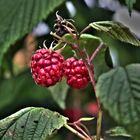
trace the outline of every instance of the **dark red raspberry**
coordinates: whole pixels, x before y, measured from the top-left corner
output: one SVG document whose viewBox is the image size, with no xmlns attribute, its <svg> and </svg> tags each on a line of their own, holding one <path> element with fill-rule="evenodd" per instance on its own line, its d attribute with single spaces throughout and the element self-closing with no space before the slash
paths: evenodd
<svg viewBox="0 0 140 140">
<path fill-rule="evenodd" d="M 73 88 L 82 89 L 86 87 L 90 79 L 89 76 L 88 71 L 82 59 L 78 60 L 76 58 L 72 57 L 73 58 L 68 58 L 64 63 L 64 73 L 67 78 L 67 84 L 71 86 Z"/>
<path fill-rule="evenodd" d="M 73 123 L 74 122 L 80 119 L 83 115 L 82 110 L 81 110 L 78 108 L 68 108 L 64 110 L 64 115 L 69 118 L 69 122 Z"/>
<path fill-rule="evenodd" d="M 63 75 L 63 64 L 64 60 L 63 56 L 59 53 L 48 49 L 43 48 L 36 51 L 33 55 L 31 59 L 31 70 L 32 76 L 36 83 L 39 85 L 46 87 L 48 87 L 56 84 L 56 82 L 60 81 Z"/>
</svg>

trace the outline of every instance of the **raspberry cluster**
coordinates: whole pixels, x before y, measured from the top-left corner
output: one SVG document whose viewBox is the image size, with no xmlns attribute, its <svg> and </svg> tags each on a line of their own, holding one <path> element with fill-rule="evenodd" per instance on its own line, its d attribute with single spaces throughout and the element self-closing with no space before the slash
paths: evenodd
<svg viewBox="0 0 140 140">
<path fill-rule="evenodd" d="M 73 57 L 69 58 L 65 61 L 64 62 L 64 57 L 59 53 L 52 50 L 47 49 L 43 48 L 36 51 L 33 55 L 31 59 L 31 70 L 32 76 L 34 80 L 37 84 L 41 86 L 48 87 L 54 85 L 62 79 L 62 78 L 64 74 L 67 80 L 67 84 L 73 88 L 82 89 L 86 87 L 90 79 L 89 76 L 88 71 L 82 59 L 78 60 L 77 59 Z"/>
<path fill-rule="evenodd" d="M 63 64 L 64 60 L 63 56 L 59 53 L 48 49 L 43 48 L 36 51 L 33 55 L 31 59 L 31 70 L 32 76 L 35 81 L 37 84 L 42 86 L 47 87 L 54 85 L 59 81 L 60 81 L 63 75 Z"/>
<path fill-rule="evenodd" d="M 68 58 L 64 63 L 64 73 L 67 79 L 67 84 L 74 88 L 81 89 L 81 88 L 85 88 L 87 85 L 90 79 L 89 76 L 88 71 L 82 59 L 78 60 L 76 58 L 72 57 L 70 58 Z"/>
</svg>

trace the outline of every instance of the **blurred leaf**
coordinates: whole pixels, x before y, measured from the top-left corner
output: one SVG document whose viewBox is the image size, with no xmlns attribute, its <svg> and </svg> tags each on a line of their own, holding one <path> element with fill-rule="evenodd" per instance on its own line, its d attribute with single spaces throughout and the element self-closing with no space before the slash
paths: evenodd
<svg viewBox="0 0 140 140">
<path fill-rule="evenodd" d="M 109 48 L 112 55 L 112 59 L 113 59 L 114 66 L 125 66 L 129 64 L 135 63 L 139 63 L 140 61 L 140 48 L 138 47 L 133 47 L 133 45 L 131 44 L 125 43 L 118 40 L 116 40 L 111 37 L 106 35 L 106 33 L 101 33 L 101 32 L 99 33 L 98 31 L 98 36 L 100 36 L 105 43 Z"/>
<path fill-rule="evenodd" d="M 95 4 L 91 3 L 92 4 L 94 4 L 90 6 L 94 6 L 92 8 L 88 6 L 87 5 L 85 2 L 86 1 L 79 1 L 75 0 L 77 1 L 72 1 L 73 4 L 76 9 L 76 12 L 74 17 L 73 18 L 75 22 L 75 24 L 79 31 L 80 30 L 81 30 L 90 23 L 94 21 L 109 20 L 111 20 L 113 13 L 113 12 L 104 8 L 102 8 L 96 5 L 98 5 L 98 2 L 93 3 Z M 92 17 L 94 18 L 91 18 Z"/>
<path fill-rule="evenodd" d="M 89 56 L 91 56 L 95 50 L 99 45 L 102 41 L 100 38 L 89 34 L 82 34 L 80 37 L 79 41 L 80 45 L 80 49 L 86 48 L 87 54 L 88 52 Z M 107 46 L 103 47 L 93 61 L 94 67 L 94 73 L 96 79 L 100 74 L 109 70 L 109 68 L 106 63 L 105 60 L 105 54 L 107 47 L 105 47 Z M 73 51 L 72 50 L 72 49 L 68 44 L 63 51 L 62 54 L 62 56 L 63 54 L 65 58 L 73 57 L 75 55 Z M 70 42 L 77 43 L 72 37 L 71 35 L 67 34 L 63 37 L 66 41 Z M 64 45 L 60 43 L 57 47 L 60 48 Z"/>
<path fill-rule="evenodd" d="M 46 137 L 51 135 L 52 134 L 54 130 L 59 129 L 66 124 L 66 120 L 68 120 L 63 116 L 56 112 L 53 112 L 47 109 L 43 108 L 38 108 L 30 107 L 21 110 L 14 114 L 0 121 L 0 139 L 3 140 L 12 140 L 14 139 L 19 140 L 23 139 L 24 140 L 36 139 L 37 140 L 46 140 Z"/>
<path fill-rule="evenodd" d="M 120 23 L 112 21 L 102 21 L 98 22 L 94 22 L 88 25 L 95 29 L 99 31 L 108 33 L 110 35 L 114 38 L 124 42 L 129 43 L 136 46 L 140 46 L 140 41 L 133 35 L 134 34 L 130 32 L 129 28 L 128 28 Z"/>
<path fill-rule="evenodd" d="M 121 136 L 130 137 L 132 136 L 127 133 L 127 131 L 122 127 L 118 126 L 113 128 L 112 128 L 107 131 L 107 133 L 111 136 Z"/>
<path fill-rule="evenodd" d="M 27 73 L 22 74 L 10 79 L 1 81 L 0 84 L 0 109 L 1 109 L 12 103 L 13 101 L 18 99 L 19 100 L 27 100 L 25 101 L 35 100 L 37 101 L 42 100 L 48 96 L 50 92 L 48 89 L 40 87 L 34 83 L 33 78 L 32 80 L 31 74 L 27 72 Z"/>
<path fill-rule="evenodd" d="M 133 10 L 133 4 L 137 1 L 135 0 L 125 0 L 126 4 L 127 4 L 130 16 L 131 16 L 132 8 Z"/>
<path fill-rule="evenodd" d="M 15 1 L 7 0 L 5 4 L 5 0 L 0 0 L 0 15 L 1 19 L 0 28 L 0 47 L 1 51 L 0 52 L 0 67 L 2 64 L 2 60 L 4 56 L 8 49 L 10 49 L 10 45 L 14 44 L 16 40 L 22 37 L 26 34 L 32 31 L 33 27 L 37 25 L 37 23 L 38 23 L 49 15 L 55 8 L 61 4 L 64 0 L 22 0 L 13 0 Z"/>
<path fill-rule="evenodd" d="M 69 87 L 66 83 L 65 79 L 64 81 L 63 79 L 62 81 L 53 86 L 48 88 L 49 91 L 50 89 L 51 93 L 51 94 L 55 102 L 63 109 L 65 108 L 65 101 Z"/>
<path fill-rule="evenodd" d="M 119 67 L 112 70 L 106 73 L 101 75 L 97 83 L 97 89 L 96 93 L 104 107 L 107 109 L 113 118 L 122 125 L 124 125 L 126 129 L 135 139 L 135 140 L 139 140 L 140 136 L 139 130 L 140 130 L 140 83 L 140 73 L 139 75 L 140 68 L 140 64 L 132 64 L 125 67 Z"/>
</svg>

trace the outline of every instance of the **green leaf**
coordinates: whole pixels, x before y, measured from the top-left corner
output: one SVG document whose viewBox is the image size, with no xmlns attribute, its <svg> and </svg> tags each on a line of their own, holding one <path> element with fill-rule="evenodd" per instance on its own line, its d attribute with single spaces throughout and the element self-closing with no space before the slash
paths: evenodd
<svg viewBox="0 0 140 140">
<path fill-rule="evenodd" d="M 26 34 L 32 31 L 33 27 L 37 25 L 40 21 L 46 18 L 55 8 L 61 4 L 64 0 L 13 0 L 15 1 L 7 0 L 5 4 L 5 0 L 0 0 L 0 15 L 1 19 L 0 28 L 0 66 L 2 65 L 2 61 L 5 53 L 10 49 L 10 45 L 14 44 L 16 40 L 17 40 L 22 37 Z"/>
<path fill-rule="evenodd" d="M 0 110 L 7 106 L 8 105 L 10 105 L 13 101 L 18 99 L 18 101 L 29 100 L 27 101 L 32 100 L 39 101 L 44 100 L 49 95 L 50 91 L 45 88 L 40 87 L 37 85 L 36 85 L 31 76 L 31 73 L 27 72 L 26 72 L 22 74 L 10 79 L 4 80 L 0 82 L 0 100 L 1 98 L 0 105 Z"/>
<path fill-rule="evenodd" d="M 42 108 L 38 108 L 30 107 L 21 110 L 14 114 L 0 121 L 0 139 L 3 140 L 22 140 L 47 140 L 45 139 L 55 131 L 53 130 L 59 129 L 66 124 L 66 120 L 68 119 L 56 112 L 53 112 L 47 109 Z"/>
<path fill-rule="evenodd" d="M 126 3 L 128 7 L 128 10 L 131 17 L 132 8 L 133 10 L 133 4 L 137 1 L 135 0 L 125 0 Z"/>
<path fill-rule="evenodd" d="M 80 47 L 81 51 L 84 48 L 86 48 L 87 53 L 88 53 L 90 57 L 102 41 L 100 38 L 89 34 L 82 34 L 79 39 Z M 94 71 L 95 79 L 97 79 L 97 78 L 100 74 L 109 70 L 109 68 L 106 63 L 105 58 L 105 54 L 107 47 L 105 47 L 107 46 L 103 47 L 93 61 L 94 67 Z M 73 52 L 71 47 L 68 44 L 63 51 L 62 54 L 62 56 L 63 54 L 65 58 L 73 57 L 74 56 L 74 52 Z M 65 38 L 63 39 L 69 42 L 77 43 L 70 34 L 66 34 L 63 38 Z M 60 44 L 62 43 L 58 44 L 57 48 L 61 48 L 64 44 Z"/>
<path fill-rule="evenodd" d="M 64 81 L 63 79 L 62 81 L 53 86 L 48 88 L 48 90 L 50 90 L 52 96 L 55 102 L 63 109 L 65 109 L 65 101 L 69 87 L 66 83 L 65 79 Z"/>
<path fill-rule="evenodd" d="M 135 139 L 135 140 L 139 140 L 140 138 L 140 132 L 139 134 L 140 126 L 140 73 L 139 75 L 140 69 L 140 64 L 132 64 L 122 68 L 124 67 L 119 67 L 112 70 L 106 73 L 101 75 L 97 83 L 97 95 L 99 98 L 99 99 L 105 108 L 106 109 L 108 110 L 111 115 L 116 121 L 122 125 L 124 125 L 126 129 Z"/>
<path fill-rule="evenodd" d="M 131 135 L 127 133 L 127 131 L 122 127 L 118 126 L 113 128 L 112 128 L 107 131 L 107 133 L 111 136 L 118 136 L 131 137 Z"/>
<path fill-rule="evenodd" d="M 140 42 L 129 29 L 130 28 L 128 28 L 120 23 L 112 21 L 103 21 L 99 22 L 94 22 L 88 25 L 95 29 L 99 31 L 107 33 L 113 37 L 114 38 L 124 42 L 129 43 L 136 46 L 140 46 Z"/>
</svg>

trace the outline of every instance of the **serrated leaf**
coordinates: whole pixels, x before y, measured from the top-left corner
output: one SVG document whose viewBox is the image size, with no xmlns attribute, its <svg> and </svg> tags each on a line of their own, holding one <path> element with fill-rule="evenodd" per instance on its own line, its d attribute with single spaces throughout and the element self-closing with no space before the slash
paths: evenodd
<svg viewBox="0 0 140 140">
<path fill-rule="evenodd" d="M 113 128 L 112 128 L 107 131 L 106 132 L 111 136 L 118 136 L 131 137 L 131 135 L 127 133 L 127 131 L 122 127 L 118 126 Z"/>
<path fill-rule="evenodd" d="M 30 107 L 21 110 L 14 114 L 0 121 L 0 139 L 3 140 L 42 140 L 46 140 L 46 136 L 47 137 L 52 134 L 54 130 L 59 129 L 66 124 L 66 120 L 68 119 L 56 112 L 53 112 L 47 109 L 42 108 L 38 108 Z"/>
<path fill-rule="evenodd" d="M 0 51 L 0 67 L 2 64 L 2 60 L 4 56 L 5 53 L 10 49 L 10 45 L 14 44 L 16 40 L 21 38 L 22 37 L 26 34 L 32 31 L 33 27 L 37 25 L 37 23 L 38 23 L 49 15 L 55 8 L 61 4 L 64 0 L 13 0 L 15 1 L 7 0 L 5 3 L 5 0 L 0 0 L 0 7 L 1 5 L 0 12 L 0 16 L 1 20 L 0 27 Z"/>
<path fill-rule="evenodd" d="M 114 38 L 124 42 L 129 43 L 136 46 L 140 46 L 140 42 L 135 36 L 129 29 L 130 28 L 128 28 L 120 23 L 112 21 L 102 21 L 98 22 L 94 22 L 90 24 L 89 25 L 93 28 L 99 31 L 107 33 L 113 37 Z"/>
<path fill-rule="evenodd" d="M 132 64 L 122 68 L 124 67 L 119 67 L 112 70 L 106 73 L 101 75 L 97 83 L 97 95 L 99 98 L 99 99 L 103 105 L 109 112 L 114 119 L 119 123 L 122 125 L 124 125 L 126 129 L 135 139 L 135 140 L 139 140 L 140 138 L 140 132 L 139 134 L 140 126 L 140 73 L 139 75 L 140 69 L 140 64 Z"/>
<path fill-rule="evenodd" d="M 53 86 L 48 88 L 48 89 L 51 93 L 52 96 L 54 100 L 59 106 L 60 108 L 65 109 L 65 101 L 69 87 L 66 83 L 67 82 L 63 79 L 62 81 Z"/>
<path fill-rule="evenodd" d="M 26 99 L 31 100 L 40 101 L 45 99 L 50 93 L 50 91 L 44 88 L 42 88 L 35 84 L 32 77 L 30 72 L 25 72 L 25 73 L 18 75 L 17 76 L 10 79 L 2 80 L 0 83 L 0 110 L 9 105 L 13 102 L 18 99 L 18 101 L 21 100 L 19 101 L 28 100 Z"/>
<path fill-rule="evenodd" d="M 133 4 L 137 1 L 135 0 L 125 0 L 126 3 L 128 7 L 128 10 L 131 17 L 132 8 L 133 10 Z"/>
</svg>

